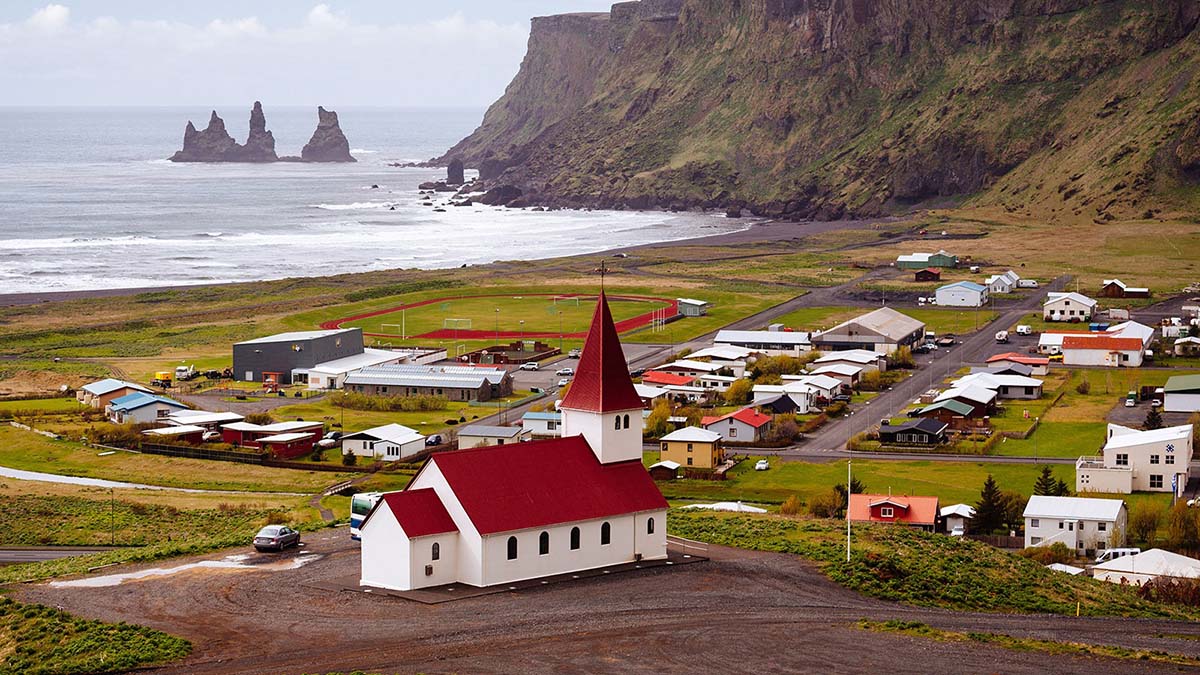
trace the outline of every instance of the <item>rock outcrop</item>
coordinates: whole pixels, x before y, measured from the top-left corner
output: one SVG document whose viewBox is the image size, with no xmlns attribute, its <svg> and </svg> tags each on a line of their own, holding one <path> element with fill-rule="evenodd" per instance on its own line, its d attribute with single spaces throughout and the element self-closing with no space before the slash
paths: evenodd
<svg viewBox="0 0 1200 675">
<path fill-rule="evenodd" d="M 228 133 L 222 120 L 214 110 L 207 127 L 199 132 L 190 120 L 185 129 L 183 148 L 169 159 L 175 162 L 213 162 L 268 163 L 279 161 L 349 162 L 356 161 L 350 155 L 348 142 L 339 128 L 336 113 L 328 113 L 319 107 L 319 125 L 302 157 L 279 157 L 276 153 L 274 136 L 268 129 L 261 103 L 256 101 L 251 112 L 249 122 L 249 133 L 245 145 L 239 144 Z M 310 146 L 314 146 L 309 158 Z"/>
<path fill-rule="evenodd" d="M 309 141 L 304 147 L 301 154 L 302 161 L 309 162 L 354 162 L 357 160 L 351 155 L 349 143 L 339 126 L 337 113 L 333 111 L 327 111 L 322 107 L 318 107 L 318 125 Z"/>
<path fill-rule="evenodd" d="M 447 167 L 447 178 L 446 182 L 450 185 L 456 186 L 461 185 L 465 182 L 464 171 L 464 165 L 461 159 L 456 157 L 450 160 Z"/>
<path fill-rule="evenodd" d="M 479 171 L 483 187 L 516 186 L 524 191 L 520 202 L 613 208 L 744 207 L 754 214 L 799 218 L 878 215 L 969 196 L 974 204 L 1055 217 L 1108 218 L 1114 212 L 1139 213 L 1152 203 L 1200 186 L 1197 122 L 1200 117 L 1200 3 L 1195 0 L 962 0 L 947 3 L 922 0 L 646 0 L 616 3 L 609 12 L 535 18 L 521 69 L 476 131 L 430 164 L 458 158 Z"/>
</svg>

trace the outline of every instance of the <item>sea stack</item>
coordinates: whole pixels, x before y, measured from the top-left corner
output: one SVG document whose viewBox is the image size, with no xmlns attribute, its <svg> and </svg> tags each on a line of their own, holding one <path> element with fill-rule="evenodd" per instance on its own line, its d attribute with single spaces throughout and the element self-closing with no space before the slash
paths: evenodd
<svg viewBox="0 0 1200 675">
<path fill-rule="evenodd" d="M 301 159 L 305 162 L 356 162 L 355 158 L 350 154 L 348 141 L 340 128 L 336 111 L 327 111 L 322 107 L 318 107 L 318 125 L 309 142 L 302 148 Z"/>
<path fill-rule="evenodd" d="M 275 150 L 275 140 L 272 133 L 266 127 L 266 121 L 261 102 L 256 101 L 252 109 L 249 122 L 249 133 L 246 143 L 242 148 L 242 161 L 249 162 L 274 162 L 279 160 Z"/>
<path fill-rule="evenodd" d="M 214 109 L 211 114 L 208 126 L 202 131 L 198 131 L 190 120 L 185 129 L 183 148 L 169 159 L 174 162 L 219 162 L 236 161 L 241 148 L 227 132 L 223 121 Z"/>
<path fill-rule="evenodd" d="M 465 183 L 463 161 L 459 158 L 454 158 L 449 163 L 447 169 L 447 184 L 457 186 Z"/>
</svg>

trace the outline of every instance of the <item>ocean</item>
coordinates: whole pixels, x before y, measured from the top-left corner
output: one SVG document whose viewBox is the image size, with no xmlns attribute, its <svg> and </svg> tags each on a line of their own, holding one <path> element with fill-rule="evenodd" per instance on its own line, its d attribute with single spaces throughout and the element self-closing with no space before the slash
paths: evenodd
<svg viewBox="0 0 1200 675">
<path fill-rule="evenodd" d="M 509 259 L 538 259 L 716 234 L 746 227 L 713 215 L 585 211 L 538 212 L 481 206 L 451 207 L 438 214 L 416 194 L 419 183 L 444 178 L 444 169 L 392 168 L 387 163 L 420 161 L 440 154 L 478 126 L 483 111 L 369 108 L 336 109 L 357 164 L 175 164 L 166 159 L 181 146 L 184 127 L 190 118 L 201 130 L 208 123 L 210 109 L 180 108 L 0 108 L 0 294 L 199 284 L 315 276 L 398 268 L 443 268 Z M 298 155 L 316 125 L 316 107 L 272 107 L 263 106 L 279 155 Z M 251 103 L 218 108 L 230 134 L 241 143 L 245 140 Z"/>
</svg>

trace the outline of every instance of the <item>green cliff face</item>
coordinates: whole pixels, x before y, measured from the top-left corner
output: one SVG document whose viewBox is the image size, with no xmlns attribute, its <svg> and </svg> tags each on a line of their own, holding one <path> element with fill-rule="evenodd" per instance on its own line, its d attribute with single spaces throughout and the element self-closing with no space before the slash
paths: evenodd
<svg viewBox="0 0 1200 675">
<path fill-rule="evenodd" d="M 481 169 L 489 182 L 521 185 L 528 201 L 613 207 L 719 206 L 746 205 L 764 214 L 827 218 L 908 210 L 916 205 L 969 203 L 1044 216 L 1056 214 L 1107 219 L 1197 199 L 1200 186 L 1200 0 L 645 0 L 616 4 L 610 14 L 576 14 L 534 19 L 526 59 L 502 98 L 489 109 L 480 128 L 447 153 Z"/>
</svg>

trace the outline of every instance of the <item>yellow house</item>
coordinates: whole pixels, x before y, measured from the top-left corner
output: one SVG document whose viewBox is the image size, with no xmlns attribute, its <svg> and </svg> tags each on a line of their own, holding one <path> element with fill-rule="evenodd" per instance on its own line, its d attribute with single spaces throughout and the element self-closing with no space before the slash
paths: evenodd
<svg viewBox="0 0 1200 675">
<path fill-rule="evenodd" d="M 670 460 L 688 468 L 699 468 L 710 469 L 715 468 L 724 462 L 721 434 L 698 427 L 684 427 L 661 438 L 661 460 Z"/>
</svg>

